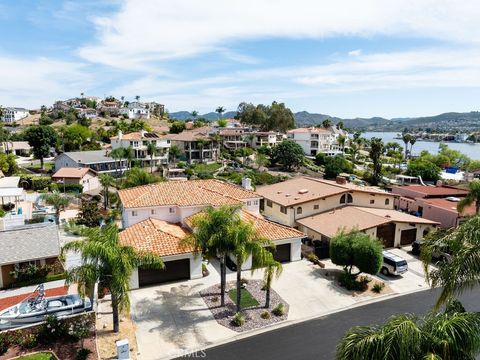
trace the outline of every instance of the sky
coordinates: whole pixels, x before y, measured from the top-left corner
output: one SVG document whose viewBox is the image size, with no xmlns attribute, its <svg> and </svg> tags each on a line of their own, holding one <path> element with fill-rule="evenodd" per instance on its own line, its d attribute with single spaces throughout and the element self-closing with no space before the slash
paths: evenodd
<svg viewBox="0 0 480 360">
<path fill-rule="evenodd" d="M 240 102 L 264 103 L 283 102 L 294 111 L 306 111 L 347 118 L 381 116 L 386 118 L 423 116 L 452 111 L 478 111 L 480 98 L 480 1 L 464 0 L 244 0 L 240 1 L 226 0 L 91 0 L 73 1 L 51 0 L 0 0 L 0 105 L 33 108 L 80 95 L 124 97 L 131 100 L 138 94 L 141 100 L 162 102 L 170 112 L 183 110 L 209 112 L 220 106 L 235 111 Z"/>
</svg>

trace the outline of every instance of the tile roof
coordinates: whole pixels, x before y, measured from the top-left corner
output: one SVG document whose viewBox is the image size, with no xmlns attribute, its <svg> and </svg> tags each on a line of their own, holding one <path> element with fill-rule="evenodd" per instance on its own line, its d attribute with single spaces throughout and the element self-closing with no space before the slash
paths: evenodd
<svg viewBox="0 0 480 360">
<path fill-rule="evenodd" d="M 316 133 L 331 133 L 331 131 L 327 129 L 323 128 L 319 128 L 312 127 L 308 128 L 298 128 L 290 130 L 286 133 L 311 133 L 309 132 Z"/>
<path fill-rule="evenodd" d="M 465 190 L 452 187 L 444 186 L 433 186 L 413 185 L 404 186 L 394 187 L 393 189 L 405 190 L 415 192 L 424 196 L 422 197 L 437 196 L 466 196 L 469 191 Z"/>
<path fill-rule="evenodd" d="M 138 252 L 151 252 L 159 256 L 167 256 L 188 253 L 193 251 L 192 247 L 182 244 L 182 239 L 189 235 L 189 231 L 177 224 L 170 223 L 156 219 L 150 218 L 133 225 L 124 230 L 119 233 L 119 239 L 121 244 L 125 246 L 131 246 Z"/>
<path fill-rule="evenodd" d="M 239 204 L 242 200 L 261 197 L 254 192 L 244 189 L 238 186 L 214 179 L 208 180 L 196 180 L 176 182 L 162 182 L 118 191 L 124 209 L 125 208 L 131 208 L 172 205 L 183 206 L 206 205 L 214 206 Z"/>
<path fill-rule="evenodd" d="M 73 168 L 66 167 L 59 169 L 53 176 L 52 174 L 52 179 L 57 178 L 62 178 L 81 179 L 89 172 L 95 173 L 96 172 L 87 167 L 77 167 Z"/>
<path fill-rule="evenodd" d="M 256 215 L 244 210 L 240 210 L 240 216 L 243 221 L 251 222 L 260 237 L 273 241 L 302 237 L 302 239 L 306 235 L 302 232 L 293 228 L 276 223 L 268 220 L 264 218 L 260 215 Z M 197 216 L 201 216 L 202 213 L 200 212 L 185 218 L 185 223 L 189 226 L 191 226 L 191 222 L 193 218 Z"/>
<path fill-rule="evenodd" d="M 181 133 L 177 134 L 171 134 L 164 136 L 167 138 L 173 141 L 194 141 L 202 139 L 205 140 L 210 140 L 210 134 L 211 134 L 213 130 L 210 126 L 207 126 L 198 128 L 195 129 L 182 131 Z"/>
<path fill-rule="evenodd" d="M 346 206 L 341 208 L 336 209 L 316 215 L 307 217 L 301 219 L 297 219 L 298 223 L 328 237 L 332 237 L 343 229 L 348 231 L 353 229 L 364 230 L 392 222 L 410 223 L 434 225 L 439 224 L 430 220 L 417 217 L 394 210 L 389 210 L 370 208 L 351 206 Z"/>
<path fill-rule="evenodd" d="M 60 250 L 60 244 L 58 231 L 58 227 L 53 224 L 43 224 L 28 225 L 17 229 L 8 230 L 0 232 L 0 264 L 7 264 L 59 256 Z"/>
<path fill-rule="evenodd" d="M 458 202 L 452 201 L 445 198 L 417 198 L 415 199 L 423 204 L 444 209 L 458 214 L 457 206 Z M 460 215 L 463 216 L 472 216 L 476 214 L 475 204 L 466 207 Z"/>
<path fill-rule="evenodd" d="M 370 187 L 360 186 L 349 183 L 343 184 L 339 184 L 334 181 L 305 177 L 297 177 L 290 180 L 271 185 L 264 186 L 256 188 L 257 193 L 267 199 L 284 206 L 289 206 L 323 198 L 351 191 L 357 191 L 371 193 L 377 193 L 394 196 L 374 187 Z"/>
</svg>

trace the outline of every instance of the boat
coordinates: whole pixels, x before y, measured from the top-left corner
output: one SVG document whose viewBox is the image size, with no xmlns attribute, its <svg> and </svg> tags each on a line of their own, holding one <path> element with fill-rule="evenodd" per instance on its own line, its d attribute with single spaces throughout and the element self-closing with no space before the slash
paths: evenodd
<svg viewBox="0 0 480 360">
<path fill-rule="evenodd" d="M 45 292 L 44 285 L 42 284 L 36 288 L 34 292 L 21 302 L 6 309 L 0 312 L 0 330 L 9 329 L 35 323 L 42 322 L 47 315 L 54 315 L 58 317 L 66 316 L 91 310 L 93 305 L 88 297 L 82 298 L 78 294 L 46 297 Z"/>
</svg>

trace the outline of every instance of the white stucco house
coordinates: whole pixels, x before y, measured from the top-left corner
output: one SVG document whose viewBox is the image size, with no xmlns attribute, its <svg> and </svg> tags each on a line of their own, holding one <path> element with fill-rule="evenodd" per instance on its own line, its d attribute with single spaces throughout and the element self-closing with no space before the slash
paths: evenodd
<svg viewBox="0 0 480 360">
<path fill-rule="evenodd" d="M 3 114 L 1 118 L 2 121 L 10 124 L 16 122 L 29 116 L 29 110 L 28 110 L 24 108 L 11 107 L 7 107 L 3 109 Z"/>
<path fill-rule="evenodd" d="M 150 111 L 149 109 L 145 107 L 145 105 L 139 102 L 130 102 L 127 107 L 125 107 L 118 109 L 118 113 L 121 115 L 125 115 L 130 119 L 149 119 L 150 117 Z"/>
</svg>

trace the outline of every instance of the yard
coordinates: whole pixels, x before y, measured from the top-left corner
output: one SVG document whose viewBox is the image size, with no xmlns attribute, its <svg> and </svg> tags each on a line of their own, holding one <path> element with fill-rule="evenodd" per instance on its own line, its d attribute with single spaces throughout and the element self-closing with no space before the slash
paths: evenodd
<svg viewBox="0 0 480 360">
<path fill-rule="evenodd" d="M 19 360 L 56 360 L 57 358 L 50 352 L 44 352 L 40 353 L 37 353 L 29 355 L 22 356 L 16 359 Z"/>
<path fill-rule="evenodd" d="M 243 288 L 242 288 L 240 292 L 241 294 L 241 309 L 243 309 L 259 305 L 259 303 L 250 293 L 247 289 Z M 231 289 L 228 293 L 231 300 L 236 304 L 237 289 L 235 288 L 236 289 Z"/>
</svg>

